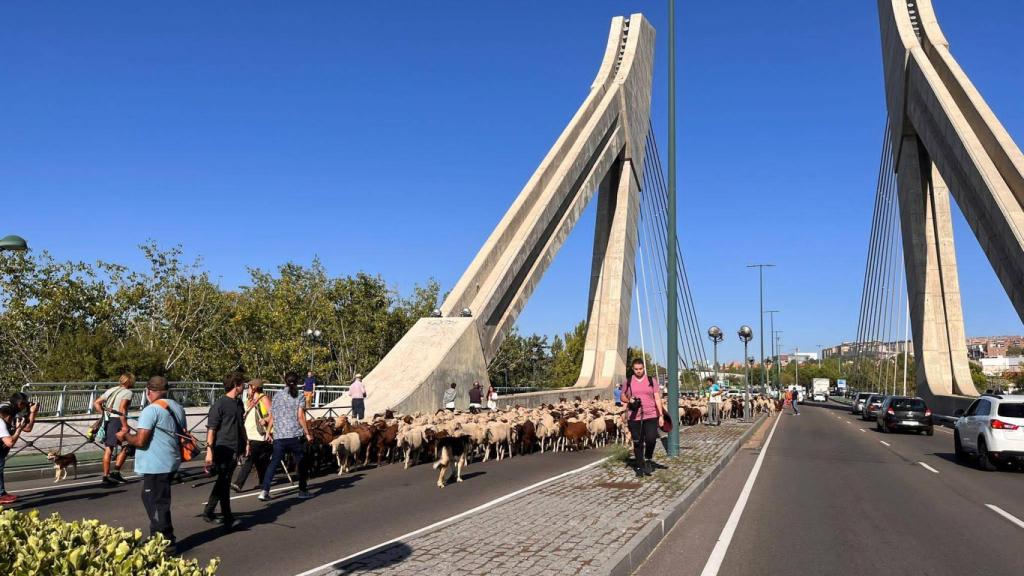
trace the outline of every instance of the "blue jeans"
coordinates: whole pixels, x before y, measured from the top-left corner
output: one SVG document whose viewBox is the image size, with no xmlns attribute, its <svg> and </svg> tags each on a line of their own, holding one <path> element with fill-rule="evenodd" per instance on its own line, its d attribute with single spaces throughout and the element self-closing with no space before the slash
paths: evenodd
<svg viewBox="0 0 1024 576">
<path fill-rule="evenodd" d="M 281 465 L 285 452 L 290 452 L 295 462 L 297 472 L 299 476 L 299 490 L 304 492 L 307 488 L 307 470 L 303 463 L 305 448 L 305 438 L 293 438 L 275 439 L 273 442 L 273 451 L 269 467 L 263 478 L 262 490 L 269 492 L 277 467 Z"/>
<path fill-rule="evenodd" d="M 354 417 L 360 420 L 364 419 L 365 415 L 365 400 L 362 398 L 352 398 L 352 409 Z"/>
<path fill-rule="evenodd" d="M 7 494 L 5 487 L 4 478 L 4 471 L 6 460 L 7 455 L 7 451 L 6 447 L 0 447 L 4 451 L 3 455 L 0 455 L 0 496 Z"/>
</svg>

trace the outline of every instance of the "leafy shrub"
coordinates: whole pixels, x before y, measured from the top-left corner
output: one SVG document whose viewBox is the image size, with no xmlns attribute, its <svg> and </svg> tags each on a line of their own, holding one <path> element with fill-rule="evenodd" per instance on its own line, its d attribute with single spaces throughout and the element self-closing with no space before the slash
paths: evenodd
<svg viewBox="0 0 1024 576">
<path fill-rule="evenodd" d="M 167 542 L 162 535 L 152 539 L 144 539 L 141 530 L 131 532 L 102 524 L 97 520 L 66 522 L 56 513 L 42 520 L 37 510 L 26 513 L 3 509 L 0 513 L 0 572 L 11 576 L 76 575 L 213 576 L 220 561 L 212 559 L 205 569 L 200 567 L 198 562 L 167 555 L 164 549 Z"/>
</svg>

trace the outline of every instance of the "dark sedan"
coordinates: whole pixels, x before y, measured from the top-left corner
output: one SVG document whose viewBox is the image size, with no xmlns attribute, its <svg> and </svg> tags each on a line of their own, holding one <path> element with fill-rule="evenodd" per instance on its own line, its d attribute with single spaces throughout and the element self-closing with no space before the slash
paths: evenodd
<svg viewBox="0 0 1024 576">
<path fill-rule="evenodd" d="M 915 432 L 923 432 L 929 436 L 933 435 L 933 425 L 932 412 L 921 398 L 917 398 L 897 396 L 892 396 L 886 398 L 877 412 L 876 421 L 876 429 L 882 432 L 894 432 L 900 430 L 911 430 Z"/>
<path fill-rule="evenodd" d="M 885 395 L 877 394 L 873 394 L 865 400 L 862 411 L 862 419 L 868 421 L 874 420 L 875 419 L 880 408 L 886 397 Z"/>
</svg>

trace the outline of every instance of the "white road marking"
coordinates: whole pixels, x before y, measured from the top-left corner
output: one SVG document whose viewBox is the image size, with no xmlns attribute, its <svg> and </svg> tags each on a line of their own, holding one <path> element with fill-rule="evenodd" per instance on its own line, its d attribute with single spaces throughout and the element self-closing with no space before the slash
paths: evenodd
<svg viewBox="0 0 1024 576">
<path fill-rule="evenodd" d="M 701 576 L 714 576 L 718 574 L 736 528 L 741 517 L 776 429 L 781 418 L 777 419 L 768 436 L 738 499 L 727 521 L 709 558 L 702 571 Z"/>
<path fill-rule="evenodd" d="M 997 506 L 990 504 L 986 504 L 987 507 L 994 511 L 1019 527 L 1024 529 L 1024 521 L 1019 519 Z"/>
<path fill-rule="evenodd" d="M 251 493 L 239 495 L 231 497 L 230 496 L 230 500 L 236 500 L 244 498 L 258 496 L 261 490 L 257 490 Z M 296 489 L 298 485 L 294 485 L 290 485 L 272 489 L 269 491 L 271 494 L 277 492 Z M 204 505 L 208 503 L 208 501 L 204 501 L 202 504 Z"/>
<path fill-rule="evenodd" d="M 923 462 L 918 462 L 921 466 L 930 471 L 936 474 L 939 474 L 939 471 L 934 468 Z"/>
<path fill-rule="evenodd" d="M 859 430 L 862 432 L 866 432 L 866 429 L 860 428 Z"/>
<path fill-rule="evenodd" d="M 340 559 L 324 564 L 301 573 L 296 576 L 308 576 L 346 562 L 354 558 L 367 554 L 376 550 L 413 537 L 469 515 L 482 511 L 529 491 L 568 476 L 599 465 L 606 461 L 611 457 L 606 457 L 576 469 L 565 472 L 538 482 L 505 495 L 468 510 L 384 542 L 370 547 Z"/>
<path fill-rule="evenodd" d="M 892 445 L 884 441 L 880 441 L 880 443 L 888 447 Z"/>
<path fill-rule="evenodd" d="M 942 428 L 933 428 L 936 430 L 949 434 L 953 434 L 953 431 Z"/>
<path fill-rule="evenodd" d="M 79 486 L 93 485 L 99 488 L 100 484 L 100 480 L 91 480 L 89 481 L 85 481 L 69 483 L 54 483 L 43 486 L 18 490 L 12 490 L 11 493 L 16 494 L 21 494 L 39 491 L 53 490 L 57 488 L 63 488 Z M 125 480 L 129 480 L 140 477 L 138 475 L 125 476 Z"/>
</svg>

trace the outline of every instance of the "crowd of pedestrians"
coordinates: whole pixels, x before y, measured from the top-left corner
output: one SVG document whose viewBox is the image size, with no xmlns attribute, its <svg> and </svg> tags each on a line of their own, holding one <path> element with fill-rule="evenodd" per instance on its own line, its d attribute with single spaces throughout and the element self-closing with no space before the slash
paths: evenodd
<svg viewBox="0 0 1024 576">
<path fill-rule="evenodd" d="M 486 406 L 486 410 L 495 411 L 498 409 L 498 405 L 499 395 L 496 388 L 490 385 L 485 393 L 480 382 L 476 380 L 467 392 L 468 406 L 468 411 L 474 414 L 478 413 Z M 453 382 L 444 391 L 441 402 L 444 409 L 451 411 L 455 411 L 457 407 L 457 401 L 459 396 L 457 383 Z"/>
</svg>

